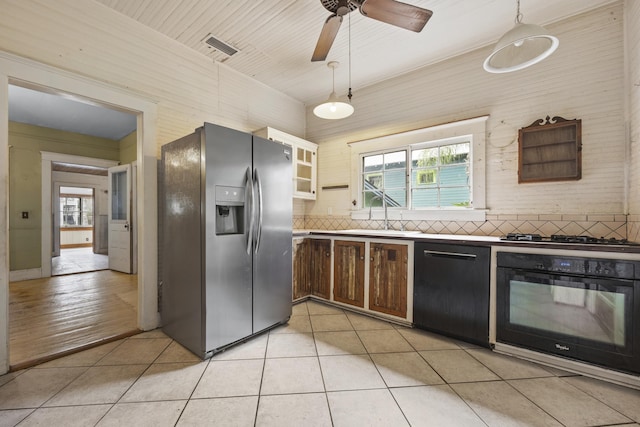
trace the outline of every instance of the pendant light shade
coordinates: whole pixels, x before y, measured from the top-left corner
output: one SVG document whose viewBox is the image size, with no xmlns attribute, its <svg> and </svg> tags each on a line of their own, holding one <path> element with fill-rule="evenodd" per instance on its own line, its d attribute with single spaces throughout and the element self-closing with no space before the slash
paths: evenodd
<svg viewBox="0 0 640 427">
<path fill-rule="evenodd" d="M 501 37 L 497 43 L 492 53 L 484 62 L 483 66 L 486 71 L 493 73 L 505 73 L 520 70 L 535 64 L 543 60 L 552 54 L 557 48 L 559 44 L 558 38 L 549 34 L 543 27 L 533 24 L 525 24 L 521 22 L 522 16 L 520 12 L 520 4 L 519 0 L 515 26 Z"/>
<path fill-rule="evenodd" d="M 353 114 L 354 108 L 351 104 L 340 101 L 335 92 L 332 92 L 327 100 L 323 103 L 315 107 L 313 111 L 316 116 L 325 119 L 340 119 L 348 117 Z"/>
<path fill-rule="evenodd" d="M 324 103 L 320 104 L 314 108 L 313 112 L 317 117 L 325 119 L 340 119 L 348 117 L 354 113 L 354 107 L 349 103 L 343 102 L 339 100 L 335 92 L 335 68 L 340 64 L 335 61 L 331 61 L 326 65 L 332 69 L 333 75 L 333 82 L 332 91 L 328 98 Z"/>
</svg>

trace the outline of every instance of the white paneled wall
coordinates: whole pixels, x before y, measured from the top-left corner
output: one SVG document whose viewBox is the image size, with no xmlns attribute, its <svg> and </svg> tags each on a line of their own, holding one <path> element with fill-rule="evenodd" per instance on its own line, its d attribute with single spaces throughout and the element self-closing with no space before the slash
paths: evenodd
<svg viewBox="0 0 640 427">
<path fill-rule="evenodd" d="M 625 5 L 626 47 L 628 70 L 628 76 L 626 80 L 629 95 L 628 118 L 631 163 L 629 197 L 630 206 L 629 227 L 629 238 L 635 240 L 640 239 L 640 2 L 633 0 L 626 0 Z"/>
<path fill-rule="evenodd" d="M 490 46 L 367 88 L 354 88 L 354 115 L 337 123 L 318 119 L 307 109 L 307 139 L 320 144 L 318 187 L 350 179 L 344 175 L 349 169 L 349 154 L 345 143 L 488 114 L 486 155 L 487 211 L 494 218 L 501 214 L 536 215 L 565 214 L 626 214 L 625 187 L 626 183 L 625 84 L 623 5 L 621 1 L 546 27 L 560 39 L 560 48 L 550 57 L 541 63 L 521 71 L 508 74 L 488 74 L 482 68 L 482 62 L 491 50 Z M 551 183 L 517 184 L 518 149 L 517 136 L 518 129 L 548 115 L 582 119 L 583 175 L 582 180 Z M 328 207 L 346 216 L 351 208 L 350 191 L 335 192 L 319 191 L 317 203 L 306 207 L 309 216 L 326 216 Z M 638 20 L 637 2 L 626 7 L 636 14 L 627 18 Z"/>
<path fill-rule="evenodd" d="M 625 7 L 626 16 L 625 23 L 627 27 L 627 32 L 626 47 L 629 72 L 628 81 L 629 89 L 629 132 L 630 136 L 632 165 L 631 172 L 631 181 L 630 202 L 631 212 L 636 215 L 640 214 L 640 97 L 640 2 L 631 0 L 627 0 Z"/>
<path fill-rule="evenodd" d="M 158 146 L 190 133 L 205 121 L 213 122 L 249 132 L 269 125 L 297 135 L 303 135 L 305 116 L 303 104 L 254 80 L 240 74 L 198 53 L 184 48 L 181 44 L 139 24 L 103 5 L 92 1 L 62 0 L 36 0 L 8 1 L 2 0 L 0 8 L 0 49 L 9 52 L 64 69 L 132 91 L 158 103 Z"/>
</svg>

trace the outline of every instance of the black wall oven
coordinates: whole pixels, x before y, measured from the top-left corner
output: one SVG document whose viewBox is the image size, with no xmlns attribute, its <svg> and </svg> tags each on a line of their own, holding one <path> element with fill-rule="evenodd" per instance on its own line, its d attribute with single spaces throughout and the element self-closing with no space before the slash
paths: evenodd
<svg viewBox="0 0 640 427">
<path fill-rule="evenodd" d="M 496 341 L 503 343 L 580 361 L 632 374 L 640 374 L 640 279 L 640 261 L 593 258 L 540 254 L 497 252 L 496 309 Z"/>
</svg>

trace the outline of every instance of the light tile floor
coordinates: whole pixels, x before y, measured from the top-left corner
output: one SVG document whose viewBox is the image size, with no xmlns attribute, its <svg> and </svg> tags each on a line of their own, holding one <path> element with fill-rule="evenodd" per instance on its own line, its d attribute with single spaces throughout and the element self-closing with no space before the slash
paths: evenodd
<svg viewBox="0 0 640 427">
<path fill-rule="evenodd" d="M 0 377 L 0 426 L 193 426 L 429 426 L 638 426 L 640 421 L 640 391 L 615 385 L 512 358 L 433 334 L 388 323 L 312 301 L 296 304 L 289 324 L 225 351 L 206 361 L 201 361 L 158 330 L 145 333 Z"/>
</svg>

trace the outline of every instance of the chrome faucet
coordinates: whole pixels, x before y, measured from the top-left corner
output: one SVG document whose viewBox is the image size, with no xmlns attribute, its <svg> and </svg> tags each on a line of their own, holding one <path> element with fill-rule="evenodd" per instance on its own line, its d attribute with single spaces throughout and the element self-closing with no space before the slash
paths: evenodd
<svg viewBox="0 0 640 427">
<path fill-rule="evenodd" d="M 381 200 L 382 203 L 384 208 L 384 230 L 389 230 L 389 226 L 388 215 L 386 199 L 383 196 L 377 195 L 370 199 L 369 220 L 371 220 L 372 216 L 372 211 L 373 201 L 377 199 Z"/>
</svg>

